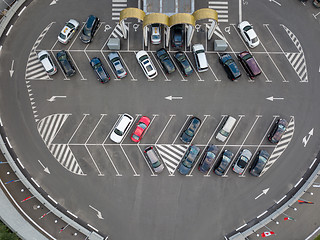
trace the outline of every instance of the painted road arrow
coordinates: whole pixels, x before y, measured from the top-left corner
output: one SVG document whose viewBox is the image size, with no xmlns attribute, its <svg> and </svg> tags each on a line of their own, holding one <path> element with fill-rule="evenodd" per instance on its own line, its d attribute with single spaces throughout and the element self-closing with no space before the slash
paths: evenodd
<svg viewBox="0 0 320 240">
<path fill-rule="evenodd" d="M 180 96 L 168 96 L 166 97 L 164 98 L 171 101 L 172 100 L 181 100 L 184 98 Z"/>
<path fill-rule="evenodd" d="M 271 96 L 272 97 L 265 98 L 270 101 L 279 100 L 284 100 L 284 98 L 277 97 L 279 98 L 275 97 Z"/>
<path fill-rule="evenodd" d="M 50 174 L 50 172 L 48 168 L 49 167 L 46 167 L 42 164 L 40 160 L 38 160 L 38 161 L 43 168 L 44 168 L 44 172 L 45 172 L 49 174 Z"/>
<path fill-rule="evenodd" d="M 313 136 L 313 134 L 314 128 L 310 130 L 308 134 L 308 136 L 305 136 L 302 141 L 302 142 L 304 145 L 305 148 L 306 146 L 307 145 L 309 140 L 310 140 L 311 136 Z"/>
<path fill-rule="evenodd" d="M 58 1 L 59 0 L 54 0 L 49 4 L 52 5 L 53 5 L 57 3 Z"/>
<path fill-rule="evenodd" d="M 13 68 L 14 64 L 14 60 L 12 60 L 11 69 L 10 71 L 9 69 L 10 77 L 12 77 L 14 72 Z"/>
<path fill-rule="evenodd" d="M 268 192 L 270 188 L 266 188 L 268 189 L 264 189 L 261 194 L 259 194 L 256 198 L 255 196 L 255 200 L 262 196 L 263 194 L 267 194 L 267 192 Z"/>
<path fill-rule="evenodd" d="M 90 205 L 89 206 L 89 207 L 97 212 L 97 217 L 100 219 L 104 219 L 102 216 L 101 212 L 96 209 Z"/>
<path fill-rule="evenodd" d="M 47 99 L 47 101 L 52 102 L 56 100 L 56 98 L 66 98 L 66 96 L 53 96 L 49 99 Z"/>
</svg>

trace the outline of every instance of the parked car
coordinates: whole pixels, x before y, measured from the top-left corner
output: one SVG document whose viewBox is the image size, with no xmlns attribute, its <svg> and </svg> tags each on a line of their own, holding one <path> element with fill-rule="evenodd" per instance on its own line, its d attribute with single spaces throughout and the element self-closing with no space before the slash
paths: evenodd
<svg viewBox="0 0 320 240">
<path fill-rule="evenodd" d="M 225 70 L 229 79 L 234 80 L 242 76 L 239 69 L 237 65 L 233 59 L 230 54 L 224 54 L 219 57 L 219 62 L 221 63 Z"/>
<path fill-rule="evenodd" d="M 195 60 L 198 73 L 199 72 L 203 72 L 208 70 L 208 64 L 207 59 L 206 57 L 204 48 L 202 44 L 194 44 L 192 48 L 192 50 Z"/>
<path fill-rule="evenodd" d="M 152 24 L 151 27 L 151 43 L 155 45 L 157 45 L 161 43 L 161 31 L 160 24 Z"/>
<path fill-rule="evenodd" d="M 116 123 L 114 128 L 111 133 L 110 138 L 113 142 L 120 143 L 123 138 L 130 127 L 134 119 L 133 118 L 133 117 L 126 113 L 123 113 Z"/>
<path fill-rule="evenodd" d="M 320 8 L 320 0 L 313 0 L 313 4 L 316 8 Z"/>
<path fill-rule="evenodd" d="M 264 150 L 260 150 L 257 154 L 250 168 L 250 174 L 252 174 L 254 176 L 259 177 L 266 164 L 267 163 L 270 156 L 268 152 Z"/>
<path fill-rule="evenodd" d="M 252 55 L 247 51 L 243 51 L 238 55 L 238 59 L 249 77 L 252 79 L 253 79 L 259 75 L 261 74 L 261 70 L 258 65 L 256 61 Z"/>
<path fill-rule="evenodd" d="M 182 175 L 186 175 L 190 172 L 193 165 L 200 152 L 200 148 L 194 145 L 193 145 L 189 147 L 186 152 L 178 166 L 178 172 L 182 174 Z"/>
<path fill-rule="evenodd" d="M 236 122 L 236 119 L 234 117 L 230 116 L 229 115 L 224 123 L 223 123 L 221 128 L 217 134 L 216 137 L 217 140 L 223 142 L 228 138 Z"/>
<path fill-rule="evenodd" d="M 115 72 L 117 77 L 120 78 L 124 78 L 127 74 L 127 72 L 123 65 L 123 64 L 119 55 L 117 52 L 111 52 L 110 54 L 109 52 L 108 58 Z"/>
<path fill-rule="evenodd" d="M 79 24 L 76 20 L 72 19 L 70 19 L 65 25 L 58 36 L 59 43 L 60 42 L 64 44 L 67 44 L 70 40 L 78 28 Z"/>
<path fill-rule="evenodd" d="M 138 62 L 141 67 L 147 78 L 151 79 L 156 77 L 157 75 L 157 71 L 152 61 L 146 51 L 141 50 L 136 54 L 136 58 Z"/>
<path fill-rule="evenodd" d="M 183 48 L 184 44 L 184 25 L 182 24 L 176 24 L 178 25 L 174 25 L 170 31 L 171 33 L 171 46 L 176 49 L 180 49 Z"/>
<path fill-rule="evenodd" d="M 196 117 L 192 117 L 189 121 L 185 128 L 182 132 L 180 138 L 182 142 L 187 143 L 187 144 L 191 142 L 197 130 L 200 126 L 201 125 L 201 121 L 200 119 Z"/>
<path fill-rule="evenodd" d="M 90 15 L 87 19 L 85 24 L 82 30 L 80 37 L 81 41 L 85 43 L 90 43 L 92 40 L 99 25 L 100 19 L 93 15 Z"/>
<path fill-rule="evenodd" d="M 214 171 L 217 175 L 222 176 L 224 174 L 228 167 L 231 162 L 234 155 L 231 151 L 227 150 L 225 150 L 222 155 L 220 163 L 217 168 L 216 167 Z"/>
<path fill-rule="evenodd" d="M 163 163 L 161 161 L 159 156 L 156 151 L 152 146 L 149 146 L 145 148 L 144 152 L 145 158 L 146 156 L 147 161 L 155 173 L 159 173 L 163 171 L 164 167 Z"/>
<path fill-rule="evenodd" d="M 250 160 L 252 156 L 252 153 L 247 149 L 243 149 L 240 153 L 237 159 L 234 164 L 233 169 L 234 172 L 241 175 L 241 173 L 242 175 L 246 166 Z"/>
<path fill-rule="evenodd" d="M 189 61 L 186 57 L 184 53 L 182 52 L 177 52 L 176 54 L 175 52 L 174 58 L 176 59 L 177 63 L 177 64 L 185 76 L 188 76 L 192 74 L 193 72 L 193 70 Z"/>
<path fill-rule="evenodd" d="M 150 119 L 148 117 L 144 116 L 142 116 L 138 122 L 138 123 L 135 130 L 133 132 L 131 136 L 131 140 L 135 142 L 140 142 L 150 123 Z"/>
<path fill-rule="evenodd" d="M 39 62 L 40 61 L 48 75 L 52 75 L 56 73 L 57 71 L 57 69 L 54 63 L 51 58 L 49 53 L 47 51 L 43 50 L 38 53 Z"/>
<path fill-rule="evenodd" d="M 243 38 L 250 48 L 253 48 L 259 45 L 260 42 L 258 37 L 257 36 L 257 35 L 253 29 L 252 25 L 247 21 L 242 21 L 244 22 L 239 23 L 238 27 L 241 34 Z"/>
<path fill-rule="evenodd" d="M 268 140 L 272 143 L 278 143 L 286 130 L 288 125 L 288 122 L 284 119 L 278 119 L 271 130 L 269 135 L 268 136 Z"/>
<path fill-rule="evenodd" d="M 212 167 L 216 158 L 217 158 L 219 152 L 219 148 L 217 146 L 213 145 L 209 145 L 207 148 L 200 161 L 198 169 L 202 172 L 202 173 L 207 174 Z"/>
<path fill-rule="evenodd" d="M 65 75 L 69 77 L 74 75 L 76 72 L 74 67 L 69 57 L 69 56 L 66 51 L 62 50 L 63 51 L 59 51 L 56 56 L 59 63 L 65 74 Z"/>
<path fill-rule="evenodd" d="M 93 69 L 97 75 L 101 83 L 106 83 L 110 80 L 110 76 L 106 70 L 105 69 L 100 59 L 96 57 L 95 57 L 90 60 L 90 64 Z"/>
<path fill-rule="evenodd" d="M 174 65 L 166 49 L 162 48 L 156 52 L 156 55 L 160 62 L 165 72 L 171 74 L 169 73 L 173 73 L 176 70 Z"/>
</svg>

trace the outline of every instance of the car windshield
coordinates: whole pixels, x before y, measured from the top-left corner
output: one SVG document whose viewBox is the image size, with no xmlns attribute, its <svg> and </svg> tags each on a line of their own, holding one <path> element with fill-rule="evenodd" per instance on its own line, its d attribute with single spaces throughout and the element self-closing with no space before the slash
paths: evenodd
<svg viewBox="0 0 320 240">
<path fill-rule="evenodd" d="M 43 55 L 40 57 L 40 61 L 41 61 L 45 59 L 49 57 L 47 55 Z"/>
<path fill-rule="evenodd" d="M 146 55 L 144 55 L 140 57 L 139 60 L 141 62 L 142 62 L 147 59 L 148 59 L 148 56 Z"/>
<path fill-rule="evenodd" d="M 204 53 L 204 50 L 202 49 L 198 50 L 197 49 L 196 54 Z"/>
<path fill-rule="evenodd" d="M 72 23 L 69 22 L 65 25 L 68 27 L 72 29 L 72 28 L 76 28 L 75 27 Z"/>
<path fill-rule="evenodd" d="M 190 155 L 183 163 L 184 166 L 188 168 L 191 168 L 193 160 L 192 162 L 192 159 L 190 157 Z"/>
<path fill-rule="evenodd" d="M 133 134 L 132 137 L 134 139 L 139 140 L 139 137 L 137 135 Z"/>
<path fill-rule="evenodd" d="M 247 158 L 245 156 L 241 156 L 240 161 L 239 159 L 238 165 L 239 167 L 244 168 L 245 167 L 247 162 Z"/>
<path fill-rule="evenodd" d="M 123 132 L 116 128 L 114 132 L 118 135 L 121 136 L 123 135 Z"/>
<path fill-rule="evenodd" d="M 220 132 L 223 136 L 228 137 L 229 133 L 222 129 L 221 130 Z"/>
<path fill-rule="evenodd" d="M 154 168 L 156 168 L 160 166 L 161 164 L 161 162 L 159 161 L 157 161 L 153 163 L 152 166 Z"/>
<path fill-rule="evenodd" d="M 83 33 L 87 36 L 91 36 L 91 32 L 90 29 L 89 29 L 86 27 L 83 28 Z"/>
<path fill-rule="evenodd" d="M 208 152 L 207 155 L 207 159 L 212 160 L 210 159 L 215 159 L 216 155 L 214 153 L 210 152 Z"/>
<path fill-rule="evenodd" d="M 141 122 L 137 125 L 141 128 L 144 129 L 148 126 L 145 124 L 146 123 Z"/>
<path fill-rule="evenodd" d="M 60 33 L 59 36 L 61 39 L 66 39 L 66 35 L 65 35 L 62 33 Z"/>
<path fill-rule="evenodd" d="M 263 164 L 268 160 L 264 157 L 262 156 L 259 156 L 259 158 L 258 165 L 259 163 Z"/>
<path fill-rule="evenodd" d="M 64 55 L 60 55 L 58 59 L 60 60 L 58 61 L 63 61 L 67 60 L 66 55 L 62 54 Z"/>
<path fill-rule="evenodd" d="M 96 69 L 100 68 L 102 65 L 100 62 L 94 65 L 95 70 Z"/>
<path fill-rule="evenodd" d="M 280 124 L 279 127 L 279 128 L 281 131 L 285 131 L 286 129 L 284 125 Z"/>
<path fill-rule="evenodd" d="M 258 42 L 258 38 L 256 37 L 252 39 L 252 43 Z"/>
<path fill-rule="evenodd" d="M 248 54 L 244 56 L 243 59 L 243 60 L 247 61 L 249 59 L 253 57 L 249 54 Z"/>
<path fill-rule="evenodd" d="M 244 31 L 248 31 L 253 28 L 249 25 L 243 28 Z"/>
<path fill-rule="evenodd" d="M 160 39 L 160 35 L 154 35 L 151 37 L 155 40 Z"/>
</svg>

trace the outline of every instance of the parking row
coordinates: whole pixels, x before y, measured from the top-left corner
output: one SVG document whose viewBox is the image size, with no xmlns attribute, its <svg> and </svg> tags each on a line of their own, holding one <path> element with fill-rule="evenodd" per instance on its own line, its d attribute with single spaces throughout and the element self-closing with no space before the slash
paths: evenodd
<svg viewBox="0 0 320 240">
<path fill-rule="evenodd" d="M 118 144 L 109 139 L 120 120 L 108 115 L 101 115 L 99 119 L 85 114 L 80 122 L 72 116 L 61 114 L 55 114 L 42 119 L 38 125 L 39 132 L 51 153 L 56 158 L 58 162 L 70 171 L 79 174 L 86 174 L 86 172 L 92 172 L 92 168 L 96 169 L 101 176 L 104 172 L 115 173 L 120 176 L 122 172 L 132 171 L 135 175 L 139 175 L 145 168 L 153 174 L 152 163 L 143 167 L 142 163 L 148 162 L 144 150 L 150 146 L 154 148 L 169 175 L 174 175 L 185 154 L 190 146 L 197 146 L 199 150 L 196 162 L 191 163 L 192 169 L 188 175 L 192 175 L 193 170 L 200 160 L 204 157 L 209 146 L 213 144 L 219 149 L 219 154 L 216 153 L 215 162 L 210 162 L 215 166 L 221 159 L 222 154 L 227 150 L 231 151 L 236 158 L 243 149 L 249 150 L 254 157 L 261 149 L 266 150 L 270 156 L 266 166 L 270 167 L 281 155 L 289 144 L 293 135 L 295 121 L 291 118 L 284 134 L 278 144 L 272 144 L 266 139 L 271 130 L 279 116 L 269 117 L 255 116 L 254 120 L 242 115 L 236 116 L 234 126 L 225 142 L 221 142 L 216 139 L 217 134 L 223 131 L 227 116 L 222 116 L 219 120 L 209 115 L 203 115 L 201 128 L 197 129 L 191 142 L 181 142 L 182 132 L 186 130 L 192 116 L 179 120 L 172 114 L 165 122 L 163 117 L 154 114 L 145 133 L 142 132 L 143 139 L 137 143 L 131 140 L 133 135 L 136 131 L 141 116 L 137 115 L 124 134 L 123 138 Z M 116 122 L 110 128 L 110 122 Z M 207 174 L 212 173 L 213 166 Z M 228 169 L 223 175 L 227 175 Z"/>
</svg>

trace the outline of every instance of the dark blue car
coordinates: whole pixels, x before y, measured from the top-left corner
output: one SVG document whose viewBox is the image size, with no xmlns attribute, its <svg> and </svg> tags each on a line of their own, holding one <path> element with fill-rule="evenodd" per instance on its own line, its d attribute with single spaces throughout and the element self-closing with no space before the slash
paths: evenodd
<svg viewBox="0 0 320 240">
<path fill-rule="evenodd" d="M 225 150 L 222 155 L 221 160 L 219 165 L 214 171 L 218 176 L 222 176 L 225 172 L 231 162 L 232 159 L 234 155 L 231 151 L 227 150 Z"/>
<path fill-rule="evenodd" d="M 91 59 L 90 64 L 95 72 L 96 72 L 97 76 L 98 76 L 101 83 L 106 83 L 110 80 L 110 76 L 107 72 L 102 64 L 101 60 L 99 58 L 95 57 Z"/>
<path fill-rule="evenodd" d="M 196 159 L 200 152 L 200 148 L 194 145 L 191 145 L 187 150 L 180 163 L 178 167 L 178 172 L 182 174 L 183 175 L 187 175 L 190 171 Z"/>
<path fill-rule="evenodd" d="M 178 64 L 178 65 L 185 76 L 188 76 L 192 74 L 193 72 L 193 70 L 189 61 L 186 57 L 184 53 L 182 52 L 177 52 L 174 56 Z"/>
<path fill-rule="evenodd" d="M 234 60 L 232 58 L 230 54 L 224 54 L 220 56 L 219 61 L 223 66 L 227 74 L 229 79 L 234 80 L 240 77 L 241 75 L 240 71 Z"/>
<path fill-rule="evenodd" d="M 201 121 L 200 119 L 196 117 L 192 117 L 186 126 L 186 127 L 183 131 L 180 137 L 181 141 L 185 143 L 190 143 L 194 136 L 194 135 L 199 127 L 200 127 Z"/>
<path fill-rule="evenodd" d="M 219 152 L 219 148 L 217 146 L 213 145 L 209 145 L 207 148 L 205 153 L 200 161 L 198 169 L 203 173 L 207 174 L 212 167 L 214 163 L 215 159 L 216 159 Z"/>
<path fill-rule="evenodd" d="M 164 69 L 166 73 L 172 73 L 176 70 L 174 65 L 166 49 L 162 48 L 156 52 L 156 56 L 157 56 Z"/>
<path fill-rule="evenodd" d="M 256 156 L 255 159 L 252 164 L 250 168 L 250 174 L 252 174 L 254 176 L 259 177 L 262 171 L 267 163 L 270 156 L 268 152 L 264 150 L 260 150 Z"/>
</svg>

